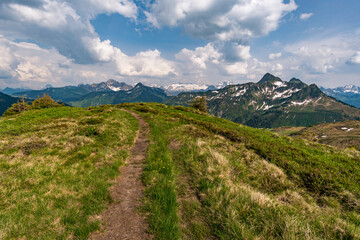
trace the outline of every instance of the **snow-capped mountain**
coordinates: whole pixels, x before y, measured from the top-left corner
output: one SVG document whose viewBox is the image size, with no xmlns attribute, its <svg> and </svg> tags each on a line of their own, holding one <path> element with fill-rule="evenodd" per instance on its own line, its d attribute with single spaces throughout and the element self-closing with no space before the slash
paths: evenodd
<svg viewBox="0 0 360 240">
<path fill-rule="evenodd" d="M 360 94 L 360 87 L 351 84 L 343 87 L 331 88 L 325 88 L 321 87 L 321 88 L 325 93 L 330 94 L 338 94 L 338 93 L 342 94 L 347 93 Z"/>
<path fill-rule="evenodd" d="M 175 83 L 168 85 L 164 87 L 163 88 L 168 95 L 176 95 L 182 92 L 201 92 L 205 91 L 214 90 L 226 87 L 228 85 L 232 84 L 232 82 L 228 81 L 224 81 L 223 83 L 216 85 L 201 84 L 189 83 Z"/>
<path fill-rule="evenodd" d="M 354 106 L 360 108 L 360 87 L 353 85 L 347 85 L 343 87 L 331 88 L 325 88 L 321 87 L 320 89 L 326 94 L 337 99 L 346 103 Z"/>
<path fill-rule="evenodd" d="M 96 91 L 94 92 L 103 91 L 112 91 L 129 90 L 133 87 L 123 82 L 119 82 L 115 80 L 111 79 L 107 80 L 109 81 L 99 83 L 87 84 L 80 84 L 79 87 L 83 88 L 89 91 Z"/>
<path fill-rule="evenodd" d="M 275 127 L 287 125 L 290 126 L 307 126 L 320 123 L 348 120 L 360 120 L 360 110 L 345 104 L 325 95 L 315 84 L 308 85 L 299 80 L 294 78 L 287 82 L 270 74 L 266 74 L 259 82 L 234 85 L 230 85 L 220 89 L 212 90 L 205 92 L 185 92 L 169 99 L 167 103 L 171 105 L 189 105 L 198 96 L 206 96 L 209 112 L 214 115 L 234 121 L 255 127 Z"/>
</svg>

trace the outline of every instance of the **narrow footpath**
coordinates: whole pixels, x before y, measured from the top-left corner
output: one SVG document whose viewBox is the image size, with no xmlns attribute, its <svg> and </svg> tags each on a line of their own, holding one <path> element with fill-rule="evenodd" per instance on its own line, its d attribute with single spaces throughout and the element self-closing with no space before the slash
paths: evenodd
<svg viewBox="0 0 360 240">
<path fill-rule="evenodd" d="M 136 113 L 128 111 L 130 113 L 139 120 L 139 134 L 131 151 L 131 155 L 124 166 L 122 166 L 120 170 L 121 174 L 115 181 L 114 185 L 109 190 L 114 201 L 101 215 L 101 220 L 104 224 L 103 232 L 97 232 L 92 234 L 89 239 L 94 240 L 109 240 L 114 239 L 118 240 L 137 239 L 145 240 L 151 238 L 147 231 L 148 226 L 145 217 L 139 213 L 138 209 L 141 204 L 141 200 L 143 196 L 144 187 L 141 178 L 143 171 L 143 166 L 146 158 L 147 150 L 149 143 L 149 125 Z"/>
</svg>

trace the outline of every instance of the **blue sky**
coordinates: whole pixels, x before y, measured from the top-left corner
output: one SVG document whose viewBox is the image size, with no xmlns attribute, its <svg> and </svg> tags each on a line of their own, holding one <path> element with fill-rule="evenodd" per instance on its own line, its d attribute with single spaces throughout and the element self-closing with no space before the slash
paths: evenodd
<svg viewBox="0 0 360 240">
<path fill-rule="evenodd" d="M 315 83 L 329 88 L 349 84 L 360 85 L 360 22 L 358 16 L 360 1 L 356 0 L 339 1 L 335 0 L 286 0 L 198 0 L 67 0 L 2 0 L 0 9 L 0 86 L 41 88 L 47 84 L 55 86 L 74 85 L 81 83 L 101 82 L 111 78 L 133 84 L 140 81 L 146 84 L 166 85 L 174 82 L 215 84 L 225 81 L 239 83 L 258 81 L 267 71 L 286 80 L 296 76 L 307 83 Z"/>
</svg>

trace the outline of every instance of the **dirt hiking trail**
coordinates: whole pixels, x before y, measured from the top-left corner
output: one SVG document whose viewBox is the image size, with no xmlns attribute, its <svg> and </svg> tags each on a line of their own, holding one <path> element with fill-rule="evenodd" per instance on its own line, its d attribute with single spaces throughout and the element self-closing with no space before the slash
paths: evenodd
<svg viewBox="0 0 360 240">
<path fill-rule="evenodd" d="M 138 211 L 139 206 L 141 206 L 141 200 L 143 196 L 144 187 L 141 178 L 143 171 L 143 165 L 145 161 L 149 142 L 148 140 L 150 132 L 149 125 L 137 114 L 128 110 L 139 122 L 139 133 L 134 145 L 131 150 L 131 156 L 127 159 L 126 164 L 120 168 L 121 175 L 117 177 L 113 186 L 111 186 L 110 191 L 113 201 L 105 211 L 101 213 L 100 218 L 101 221 L 104 225 L 104 232 L 96 232 L 91 235 L 89 239 L 94 240 L 109 240 L 113 239 L 120 240 L 134 239 L 135 240 L 139 239 L 143 240 L 152 238 L 147 232 L 148 225 L 147 225 L 145 217 Z"/>
</svg>

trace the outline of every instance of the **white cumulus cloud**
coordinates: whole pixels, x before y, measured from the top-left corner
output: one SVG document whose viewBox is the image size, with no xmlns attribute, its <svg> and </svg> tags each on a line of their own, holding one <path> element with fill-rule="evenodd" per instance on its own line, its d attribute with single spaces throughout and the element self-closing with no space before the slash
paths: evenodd
<svg viewBox="0 0 360 240">
<path fill-rule="evenodd" d="M 224 67 L 227 73 L 230 74 L 239 75 L 243 75 L 248 73 L 248 63 L 244 62 L 236 62 L 238 63 L 230 64 L 226 64 Z"/>
<path fill-rule="evenodd" d="M 24 62 L 19 64 L 15 71 L 18 75 L 18 80 L 21 81 L 29 81 L 46 82 L 50 82 L 51 80 L 52 74 L 48 68 L 46 66 L 42 65 L 37 65 L 33 64 L 30 62 Z"/>
<path fill-rule="evenodd" d="M 0 78 L 6 78 L 11 76 L 13 68 L 16 66 L 17 62 L 17 60 L 12 51 L 7 40 L 2 36 L 0 34 L 0 53 L 1 51 L 0 58 Z"/>
<path fill-rule="evenodd" d="M 122 15 L 130 19 L 136 20 L 138 12 L 138 8 L 134 2 L 129 0 L 76 0 L 72 1 L 52 0 L 31 0 L 27 1 L 19 0 L 4 0 L 0 6 L 0 31 L 14 39 L 31 39 L 43 45 L 56 48 L 61 54 L 73 60 L 78 63 L 85 64 L 108 61 L 111 49 L 110 41 L 106 40 L 100 41 L 98 36 L 90 22 L 96 15 L 104 13 L 108 14 L 117 13 Z"/>
<path fill-rule="evenodd" d="M 215 49 L 213 44 L 210 43 L 205 46 L 196 48 L 195 50 L 183 49 L 177 54 L 175 55 L 176 59 L 177 59 L 183 62 L 187 62 L 189 61 L 194 65 L 202 69 L 206 69 L 207 67 L 207 63 L 211 62 L 214 63 L 218 63 L 222 55 Z"/>
<path fill-rule="evenodd" d="M 302 20 L 306 20 L 310 18 L 315 14 L 313 13 L 304 13 L 300 15 L 300 19 Z"/>
<path fill-rule="evenodd" d="M 252 38 L 265 35 L 278 28 L 280 20 L 284 15 L 298 8 L 294 0 L 290 0 L 289 3 L 284 3 L 283 0 L 269 0 L 265 1 L 261 0 L 224 0 L 222 1 L 208 0 L 195 1 L 191 0 L 156 0 L 151 6 L 149 12 L 146 12 L 147 20 L 156 27 L 167 26 L 179 26 L 183 27 L 185 32 L 192 36 L 212 40 L 245 42 Z"/>
<path fill-rule="evenodd" d="M 268 58 L 271 60 L 273 60 L 281 57 L 282 55 L 282 53 L 280 52 L 276 53 L 273 53 L 269 54 Z"/>
<path fill-rule="evenodd" d="M 353 64 L 360 64 L 360 51 L 358 52 L 357 52 L 353 55 L 351 57 L 348 61 L 348 63 Z"/>
<path fill-rule="evenodd" d="M 175 72 L 171 62 L 164 59 L 160 56 L 161 52 L 157 50 L 151 51 L 152 50 L 137 53 L 135 56 L 128 56 L 122 52 L 118 49 L 116 53 L 115 60 L 117 67 L 119 75 L 134 76 L 165 76 Z"/>
</svg>

